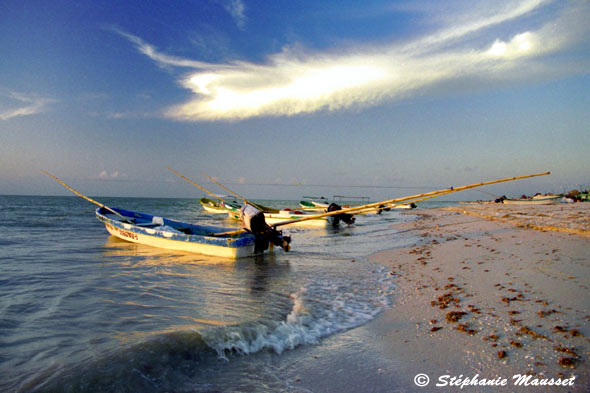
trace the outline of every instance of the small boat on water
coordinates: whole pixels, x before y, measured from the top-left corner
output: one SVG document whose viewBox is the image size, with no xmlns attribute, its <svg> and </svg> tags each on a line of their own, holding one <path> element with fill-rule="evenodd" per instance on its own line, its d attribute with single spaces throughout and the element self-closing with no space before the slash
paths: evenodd
<svg viewBox="0 0 590 393">
<path fill-rule="evenodd" d="M 217 214 L 224 214 L 230 211 L 239 212 L 240 205 L 236 203 L 232 203 L 221 201 L 218 202 L 208 198 L 200 198 L 200 202 L 204 210 L 210 213 Z"/>
<path fill-rule="evenodd" d="M 277 213 L 264 213 L 265 221 L 270 225 L 271 225 L 288 220 L 294 220 L 304 218 L 311 216 L 310 214 L 300 211 L 296 211 L 289 209 L 281 210 Z M 320 217 L 295 223 L 292 225 L 298 226 L 302 226 L 325 227 L 334 225 L 334 216 L 329 217 Z M 228 212 L 228 217 L 233 220 L 241 220 L 240 211 L 236 212 Z"/>
<path fill-rule="evenodd" d="M 299 204 L 302 208 L 308 211 L 325 211 L 329 207 L 329 203 L 327 203 L 324 198 L 322 201 L 314 200 L 300 200 Z"/>
<path fill-rule="evenodd" d="M 224 235 L 236 229 L 204 225 L 197 225 L 139 212 L 116 208 L 99 207 L 96 211 L 97 218 L 103 223 L 110 234 L 122 240 L 160 248 L 178 250 L 228 258 L 241 258 L 261 253 L 272 247 L 273 242 L 250 232 L 243 232 L 238 234 Z"/>
<path fill-rule="evenodd" d="M 526 204 L 543 205 L 547 205 L 559 203 L 559 202 L 562 197 L 561 195 L 554 195 L 536 195 L 531 198 L 526 197 L 514 199 L 503 199 L 501 203 L 508 204 L 517 204 L 521 205 Z"/>
</svg>

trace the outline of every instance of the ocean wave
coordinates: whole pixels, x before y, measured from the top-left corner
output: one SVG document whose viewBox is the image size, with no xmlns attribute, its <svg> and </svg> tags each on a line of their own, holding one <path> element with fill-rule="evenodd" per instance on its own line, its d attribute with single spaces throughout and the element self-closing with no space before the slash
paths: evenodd
<svg viewBox="0 0 590 393">
<path fill-rule="evenodd" d="M 179 386 L 194 386 L 198 372 L 216 366 L 223 367 L 236 356 L 251 355 L 268 350 L 278 354 L 302 345 L 317 344 L 324 337 L 362 325 L 372 319 L 390 304 L 389 296 L 393 289 L 393 280 L 385 272 L 381 271 L 368 277 L 366 281 L 340 279 L 336 282 L 325 279 L 311 280 L 291 295 L 291 309 L 281 320 L 260 320 L 238 324 L 212 327 L 201 331 L 189 330 L 158 334 L 125 348 L 120 348 L 72 366 L 65 366 L 42 371 L 22 385 L 18 392 L 106 392 L 125 391 L 158 392 L 178 390 Z"/>
<path fill-rule="evenodd" d="M 370 282 L 364 281 L 342 281 L 338 283 L 321 280 L 315 280 L 291 295 L 293 301 L 291 311 L 283 321 L 256 322 L 238 326 L 225 326 L 205 332 L 203 338 L 209 347 L 215 349 L 219 356 L 226 359 L 231 353 L 250 354 L 267 349 L 279 354 L 286 350 L 290 350 L 300 345 L 316 344 L 324 337 L 362 325 L 372 319 L 390 304 L 389 295 L 393 289 L 393 281 L 386 275 L 381 272 L 378 279 L 374 279 Z"/>
</svg>

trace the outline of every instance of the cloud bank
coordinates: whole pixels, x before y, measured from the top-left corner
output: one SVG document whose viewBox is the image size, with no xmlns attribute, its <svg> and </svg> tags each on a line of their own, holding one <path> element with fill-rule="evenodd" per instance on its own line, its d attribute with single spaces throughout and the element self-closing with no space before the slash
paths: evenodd
<svg viewBox="0 0 590 393">
<path fill-rule="evenodd" d="M 195 94 L 189 101 L 166 109 L 166 115 L 173 119 L 186 121 L 235 120 L 263 116 L 288 116 L 326 110 L 330 111 L 370 105 L 417 94 L 425 94 L 443 83 L 461 80 L 475 80 L 478 84 L 504 80 L 520 80 L 581 71 L 555 61 L 544 63 L 548 55 L 557 54 L 583 41 L 590 31 L 585 21 L 590 20 L 589 8 L 585 2 L 564 2 L 556 4 L 546 0 L 504 1 L 489 2 L 487 7 L 468 7 L 460 14 L 453 10 L 454 15 L 438 15 L 439 27 L 430 33 L 405 43 L 389 46 L 348 48 L 347 52 L 315 53 L 289 49 L 269 56 L 264 64 L 245 62 L 215 64 L 183 59 L 159 53 L 157 49 L 143 42 L 140 38 L 123 33 L 139 50 L 162 66 L 188 67 L 194 69 L 179 81 L 181 85 Z"/>
</svg>

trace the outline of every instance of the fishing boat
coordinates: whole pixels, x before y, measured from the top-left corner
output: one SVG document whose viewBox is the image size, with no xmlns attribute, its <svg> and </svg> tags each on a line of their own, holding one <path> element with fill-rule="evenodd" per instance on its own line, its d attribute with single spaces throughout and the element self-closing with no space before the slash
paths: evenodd
<svg viewBox="0 0 590 393">
<path fill-rule="evenodd" d="M 322 201 L 314 200 L 302 200 L 298 203 L 302 208 L 308 211 L 324 211 L 328 208 L 329 204 L 325 198 L 317 198 L 321 200 Z"/>
<path fill-rule="evenodd" d="M 278 213 L 264 213 L 265 221 L 270 225 L 276 224 L 288 220 L 295 220 L 312 216 L 305 212 L 288 209 L 278 211 Z M 320 217 L 293 223 L 294 226 L 303 226 L 324 227 L 333 226 L 334 222 L 333 217 Z M 236 212 L 228 212 L 228 217 L 233 220 L 241 220 L 240 211 Z"/>
<path fill-rule="evenodd" d="M 238 212 L 241 207 L 236 203 L 230 203 L 223 201 L 218 202 L 208 198 L 200 198 L 200 202 L 204 210 L 210 213 L 217 214 L 224 214 L 229 211 L 233 211 Z"/>
<path fill-rule="evenodd" d="M 558 203 L 562 196 L 560 195 L 554 195 L 537 195 L 530 198 L 522 197 L 524 198 L 510 199 L 503 199 L 501 203 L 508 204 L 517 204 L 521 205 L 525 204 L 530 205 L 528 204 L 539 205 L 547 205 L 554 204 Z"/>
<path fill-rule="evenodd" d="M 224 235 L 223 233 L 235 230 L 235 228 L 228 228 L 205 225 L 197 225 L 139 212 L 116 208 L 99 207 L 96 211 L 97 218 L 103 223 L 110 234 L 125 241 L 161 248 L 177 250 L 228 258 L 241 258 L 261 253 L 268 248 L 272 250 L 267 241 L 265 246 L 257 236 L 250 232 L 243 232 L 238 234 Z"/>
</svg>

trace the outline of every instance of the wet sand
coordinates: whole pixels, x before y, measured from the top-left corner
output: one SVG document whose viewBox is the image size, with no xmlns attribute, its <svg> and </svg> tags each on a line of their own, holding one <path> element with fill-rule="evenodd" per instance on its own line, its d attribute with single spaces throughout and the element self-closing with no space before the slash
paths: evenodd
<svg viewBox="0 0 590 393">
<path fill-rule="evenodd" d="M 477 204 L 449 208 L 416 211 L 420 219 L 400 226 L 399 231 L 412 231 L 424 238 L 418 246 L 380 252 L 370 258 L 391 268 L 397 284 L 393 307 L 382 314 L 374 321 L 361 328 L 374 342 L 369 345 L 378 359 L 390 359 L 374 367 L 395 367 L 395 377 L 373 391 L 425 391 L 459 391 L 459 386 L 449 387 L 452 377 L 461 378 L 477 379 L 478 384 L 497 382 L 489 387 L 467 386 L 462 391 L 577 391 L 590 391 L 590 202 L 549 206 Z M 428 374 L 430 381 L 427 389 L 414 385 L 414 376 L 420 373 Z M 569 386 L 533 386 L 537 383 L 555 383 L 559 382 Z M 516 386 L 514 375 L 524 375 L 527 380 Z M 435 387 L 437 383 L 446 383 L 448 387 Z M 505 387 L 500 385 L 503 379 L 507 379 Z"/>
</svg>

